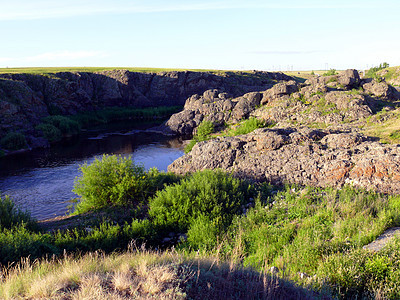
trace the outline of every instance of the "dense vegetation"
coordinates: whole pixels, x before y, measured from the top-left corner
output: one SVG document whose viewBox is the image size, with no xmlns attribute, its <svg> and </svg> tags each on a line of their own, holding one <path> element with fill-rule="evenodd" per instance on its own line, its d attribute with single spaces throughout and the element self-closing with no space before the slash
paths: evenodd
<svg viewBox="0 0 400 300">
<path fill-rule="evenodd" d="M 253 117 L 242 121 L 236 124 L 227 125 L 224 132 L 217 134 L 220 136 L 234 136 L 246 134 L 251 132 L 258 128 L 262 128 L 268 126 L 273 126 L 273 124 L 268 124 L 264 121 Z M 211 121 L 205 120 L 198 126 L 196 133 L 190 141 L 185 147 L 185 154 L 191 151 L 195 144 L 199 142 L 208 140 L 212 138 L 212 133 L 214 133 L 214 125 Z"/>
<path fill-rule="evenodd" d="M 0 259 L 2 264 L 19 261 L 21 257 L 40 258 L 46 255 L 83 252 L 99 250 L 110 252 L 127 248 L 134 239 L 137 246 L 144 242 L 147 247 L 167 248 L 174 245 L 179 253 L 188 257 L 195 254 L 204 257 L 216 257 L 220 260 L 234 262 L 235 268 L 250 267 L 260 272 L 268 272 L 272 266 L 276 275 L 298 283 L 309 289 L 344 298 L 372 298 L 377 297 L 398 299 L 400 283 L 400 241 L 396 240 L 378 253 L 366 250 L 362 247 L 372 241 L 387 228 L 400 225 L 400 196 L 392 196 L 345 187 L 340 189 L 291 186 L 277 187 L 243 181 L 221 171 L 202 171 L 180 178 L 174 175 L 153 170 L 147 172 L 127 158 L 111 156 L 106 156 L 90 165 L 81 166 L 82 176 L 76 180 L 75 190 L 81 197 L 77 207 L 77 213 L 122 207 L 131 212 L 130 217 L 123 220 L 117 215 L 92 223 L 62 231 L 43 232 L 30 225 L 30 219 L 14 207 L 8 198 L 2 198 L 0 208 L 1 220 L 7 220 L 0 230 Z"/>
<path fill-rule="evenodd" d="M 125 120 L 129 120 L 152 121 L 166 118 L 172 114 L 180 110 L 180 106 L 166 107 L 139 108 L 133 107 L 111 107 L 89 112 L 81 112 L 75 115 L 71 115 L 65 116 L 56 114 L 43 118 L 39 124 L 35 128 L 38 135 L 43 137 L 51 143 L 60 141 L 65 137 L 76 135 L 80 133 L 82 128 L 92 128 L 97 125 L 105 124 L 109 124 Z M 29 147 L 24 133 L 11 131 L 4 136 L 0 141 L 0 148 L 7 150 L 17 150 Z"/>
<path fill-rule="evenodd" d="M 378 66 L 373 67 L 368 70 L 366 74 L 366 77 L 369 78 L 377 78 L 377 72 L 384 69 L 389 67 L 389 64 L 385 62 L 383 63 L 382 63 Z"/>
</svg>

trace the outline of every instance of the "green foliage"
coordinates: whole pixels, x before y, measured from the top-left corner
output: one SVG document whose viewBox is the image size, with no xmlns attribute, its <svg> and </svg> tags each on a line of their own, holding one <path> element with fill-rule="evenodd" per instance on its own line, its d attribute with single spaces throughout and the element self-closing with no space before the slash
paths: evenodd
<svg viewBox="0 0 400 300">
<path fill-rule="evenodd" d="M 282 269 L 289 265 L 293 277 L 298 279 L 296 273 L 303 272 L 309 274 L 315 274 L 330 286 L 333 290 L 342 292 L 347 291 L 344 295 L 360 295 L 367 291 L 370 294 L 377 290 L 377 285 L 368 286 L 367 282 L 375 282 L 389 285 L 388 273 L 388 262 L 386 258 L 373 259 L 369 262 L 361 250 L 364 245 L 372 241 L 387 228 L 398 225 L 400 220 L 400 196 L 391 196 L 345 187 L 340 190 L 329 188 L 322 189 L 316 188 L 301 188 L 287 186 L 285 190 L 278 193 L 267 202 L 257 201 L 255 207 L 249 210 L 246 215 L 237 219 L 229 231 L 232 238 L 226 241 L 223 247 L 227 252 L 237 248 L 241 245 L 245 245 L 243 263 L 261 269 L 269 269 L 272 265 Z M 400 255 L 397 248 L 396 255 Z"/>
<path fill-rule="evenodd" d="M 145 199 L 148 183 L 146 179 L 148 178 L 143 166 L 139 166 L 135 165 L 130 157 L 112 156 L 104 155 L 101 160 L 96 158 L 94 162 L 89 165 L 86 163 L 79 168 L 83 175 L 76 179 L 73 191 L 82 198 L 75 209 L 80 213 L 94 209 L 105 208 L 103 207 L 118 205 L 128 205 Z"/>
<path fill-rule="evenodd" d="M 3 197 L 0 196 L 0 231 L 5 228 L 9 229 L 21 223 L 25 223 L 32 227 L 34 223 L 29 214 L 25 212 L 23 212 L 15 206 L 14 202 L 7 196 Z"/>
<path fill-rule="evenodd" d="M 240 214 L 241 210 L 241 206 L 245 201 L 249 194 L 246 183 L 227 174 L 221 171 L 204 170 L 195 173 L 188 178 L 181 181 L 180 183 L 168 186 L 163 190 L 156 193 L 155 197 L 149 201 L 149 216 L 153 219 L 155 224 L 171 229 L 185 232 L 197 218 L 207 218 L 216 224 L 218 230 L 224 230 L 231 222 L 234 215 Z"/>
<path fill-rule="evenodd" d="M 62 138 L 62 132 L 57 128 L 53 125 L 51 124 L 39 123 L 41 124 L 37 125 L 35 129 L 38 131 L 42 132 L 43 136 L 50 142 L 56 142 L 61 140 Z"/>
<path fill-rule="evenodd" d="M 154 118 L 164 118 L 169 116 L 181 110 L 181 106 L 162 106 L 160 107 L 141 108 L 133 107 L 111 107 L 102 109 L 92 112 L 82 112 L 70 117 L 73 120 L 77 121 L 82 127 L 86 127 L 101 124 L 106 124 L 118 121 L 130 119 L 131 120 L 154 120 Z"/>
<path fill-rule="evenodd" d="M 242 122 L 236 127 L 227 132 L 226 136 L 234 136 L 246 134 L 251 132 L 255 130 L 256 129 L 266 127 L 267 123 L 265 121 L 252 117 Z"/>
<path fill-rule="evenodd" d="M 265 127 L 268 125 L 265 121 L 252 117 L 246 120 L 245 120 L 238 124 L 232 126 L 232 128 L 223 135 L 228 136 L 234 136 L 246 134 L 251 132 L 256 129 Z M 210 139 L 211 135 L 214 131 L 214 127 L 211 121 L 204 121 L 199 125 L 197 133 L 189 143 L 185 147 L 185 153 L 190 152 L 193 147 L 196 143 Z M 271 128 L 275 124 L 270 124 Z"/>
<path fill-rule="evenodd" d="M 310 74 L 311 75 L 315 75 L 314 71 L 312 70 Z"/>
<path fill-rule="evenodd" d="M 396 140 L 400 140 L 400 130 L 396 130 L 392 132 L 389 136 L 391 139 Z"/>
<path fill-rule="evenodd" d="M 32 259 L 48 254 L 60 254 L 64 251 L 92 251 L 101 249 L 107 252 L 126 248 L 132 239 L 156 247 L 164 246 L 161 241 L 172 231 L 187 234 L 187 240 L 179 245 L 179 249 L 188 252 L 201 250 L 206 254 L 219 254 L 221 258 L 238 259 L 245 266 L 250 266 L 262 271 L 268 270 L 272 265 L 285 272 L 286 278 L 318 289 L 329 290 L 339 297 L 347 299 L 358 298 L 368 298 L 399 299 L 400 273 L 400 240 L 396 240 L 377 254 L 361 249 L 388 228 L 400 225 L 400 196 L 375 193 L 344 186 L 340 189 L 290 186 L 281 189 L 264 185 L 251 185 L 220 171 L 207 170 L 188 175 L 178 183 L 179 177 L 153 169 L 146 173 L 127 158 L 106 156 L 87 167 L 86 189 L 87 195 L 113 199 L 121 206 L 123 201 L 129 205 L 136 199 L 146 199 L 153 196 L 144 206 L 149 209 L 143 220 L 134 219 L 128 223 L 115 225 L 109 221 L 89 229 L 78 228 L 52 233 L 40 233 L 30 230 L 20 221 L 12 221 L 0 231 L 0 263 L 5 264 L 31 254 Z M 3 200 L 2 215 L 10 215 L 10 203 Z M 139 178 L 140 186 L 133 185 L 124 177 L 134 179 L 136 174 L 145 178 Z M 299 278 L 299 272 L 310 274 L 309 279 Z M 104 189 L 110 194 L 95 194 Z M 113 190 L 109 186 L 122 186 Z M 125 200 L 118 202 L 121 194 Z M 254 205 L 251 198 L 255 198 Z"/>
<path fill-rule="evenodd" d="M 331 68 L 331 69 L 324 73 L 323 76 L 330 76 L 338 74 L 336 70 L 336 69 Z"/>
<path fill-rule="evenodd" d="M 84 252 L 100 250 L 107 252 L 111 252 L 117 249 L 126 248 L 133 239 L 139 242 L 153 242 L 157 239 L 156 230 L 150 222 L 146 220 L 141 221 L 137 220 L 133 220 L 131 224 L 126 223 L 123 228 L 119 225 L 115 225 L 108 223 L 102 223 L 97 227 L 93 227 L 89 230 L 83 229 L 70 229 L 53 233 L 45 233 L 35 232 L 31 230 L 23 223 L 10 229 L 5 229 L 0 232 L 0 265 L 18 261 L 22 257 L 28 257 L 33 260 L 48 255 L 60 255 L 65 251 L 70 252 L 75 251 L 80 252 Z"/>
<path fill-rule="evenodd" d="M 399 299 L 400 295 L 400 273 L 399 269 L 400 265 L 400 254 L 398 241 L 395 247 L 389 248 L 378 253 L 374 253 L 359 249 L 350 250 L 344 253 L 340 253 L 333 254 L 327 257 L 325 263 L 320 265 L 317 271 L 317 275 L 321 278 L 325 278 L 335 293 L 339 295 L 342 299 L 369 298 L 379 295 L 383 299 Z"/>
<path fill-rule="evenodd" d="M 214 124 L 210 121 L 205 120 L 198 126 L 196 136 L 197 136 L 199 140 L 204 140 L 208 138 L 210 134 L 212 134 L 214 131 Z"/>
<path fill-rule="evenodd" d="M 378 77 L 376 73 L 381 70 L 389 67 L 389 64 L 385 62 L 383 63 L 382 63 L 378 66 L 370 68 L 366 74 L 366 77 L 369 78 L 373 78 L 378 79 Z"/>
<path fill-rule="evenodd" d="M 103 155 L 102 159 L 96 158 L 94 162 L 89 165 L 86 163 L 80 167 L 82 175 L 76 179 L 73 191 L 82 198 L 76 206 L 76 212 L 80 213 L 112 206 L 126 206 L 141 202 L 151 196 L 158 190 L 163 188 L 165 184 L 170 184 L 179 180 L 179 177 L 173 174 L 161 172 L 154 168 L 145 173 L 144 166 L 135 165 L 130 156 L 126 157 L 111 155 Z"/>
<path fill-rule="evenodd" d="M 43 136 L 50 142 L 56 142 L 61 140 L 63 136 L 74 135 L 78 134 L 81 129 L 80 125 L 77 121 L 65 116 L 56 115 L 52 116 L 49 116 L 43 119 L 40 124 L 36 126 L 35 130 L 42 132 Z"/>
<path fill-rule="evenodd" d="M 202 214 L 192 221 L 188 229 L 187 234 L 187 242 L 193 249 L 210 250 L 218 244 L 218 238 L 220 234 L 220 229 L 218 225 L 215 220 L 210 220 L 208 216 Z"/>
<path fill-rule="evenodd" d="M 25 148 L 28 146 L 26 140 L 25 135 L 19 132 L 10 132 L 4 136 L 0 141 L 0 146 L 7 150 L 17 150 Z"/>
<path fill-rule="evenodd" d="M 196 133 L 191 141 L 185 147 L 184 152 L 187 153 L 191 151 L 193 147 L 196 143 L 210 139 L 210 135 L 214 132 L 214 125 L 211 121 L 203 120 L 199 125 L 197 129 L 197 133 Z"/>
<path fill-rule="evenodd" d="M 68 117 L 59 115 L 53 115 L 55 116 L 50 116 L 43 119 L 42 121 L 44 124 L 48 124 L 52 125 L 60 130 L 63 135 L 74 135 L 79 133 L 80 131 L 80 126 L 78 122 L 73 120 Z"/>
</svg>

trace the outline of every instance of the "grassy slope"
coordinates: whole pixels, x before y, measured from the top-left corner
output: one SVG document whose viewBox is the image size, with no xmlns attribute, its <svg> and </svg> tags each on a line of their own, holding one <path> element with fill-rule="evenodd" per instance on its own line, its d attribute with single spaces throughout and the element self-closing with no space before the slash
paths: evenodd
<svg viewBox="0 0 400 300">
<path fill-rule="evenodd" d="M 134 249 L 120 254 L 105 255 L 101 253 L 93 253 L 80 257 L 66 256 L 59 260 L 45 260 L 32 263 L 25 261 L 4 276 L 0 289 L 0 299 L 26 298 L 31 299 L 196 299 L 258 299 L 262 298 L 273 299 L 317 299 L 314 294 L 285 280 L 238 266 L 234 261 L 222 263 L 217 256 L 191 256 L 173 251 L 155 252 Z"/>
</svg>

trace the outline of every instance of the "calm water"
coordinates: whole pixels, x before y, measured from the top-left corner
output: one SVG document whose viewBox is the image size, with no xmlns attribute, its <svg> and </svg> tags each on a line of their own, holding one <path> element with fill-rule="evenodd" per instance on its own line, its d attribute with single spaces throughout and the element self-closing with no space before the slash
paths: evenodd
<svg viewBox="0 0 400 300">
<path fill-rule="evenodd" d="M 102 154 L 112 154 L 131 155 L 134 161 L 143 165 L 147 169 L 155 166 L 160 170 L 166 170 L 168 165 L 184 154 L 181 140 L 157 134 L 136 130 L 126 131 L 120 130 L 109 133 L 89 133 L 54 146 L 48 149 L 41 149 L 6 157 L 0 159 L 0 191 L 4 194 L 9 195 L 19 207 L 30 212 L 32 216 L 39 220 L 61 215 L 65 215 L 72 203 L 70 200 L 77 197 L 72 191 L 75 178 L 80 175 L 79 166 L 86 162 L 90 163 L 97 157 L 101 157 Z"/>
</svg>

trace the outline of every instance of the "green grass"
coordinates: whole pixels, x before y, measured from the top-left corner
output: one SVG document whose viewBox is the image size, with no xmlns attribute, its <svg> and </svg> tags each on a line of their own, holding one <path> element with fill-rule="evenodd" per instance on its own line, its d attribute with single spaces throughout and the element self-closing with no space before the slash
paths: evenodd
<svg viewBox="0 0 400 300">
<path fill-rule="evenodd" d="M 232 126 L 228 131 L 223 134 L 226 136 L 232 136 L 243 135 L 251 132 L 255 130 L 255 129 L 262 128 L 266 127 L 268 125 L 265 121 L 257 119 L 257 118 L 252 117 L 250 118 Z M 271 123 L 269 127 L 274 126 Z"/>
<path fill-rule="evenodd" d="M 179 253 L 190 256 L 217 257 L 221 261 L 229 261 L 241 267 L 254 269 L 261 274 L 273 267 L 277 268 L 277 276 L 320 291 L 324 291 L 343 299 L 367 299 L 372 298 L 399 299 L 400 281 L 400 240 L 395 241 L 378 253 L 369 252 L 362 247 L 375 239 L 388 228 L 400 225 L 400 195 L 387 195 L 345 186 L 340 189 L 293 186 L 277 187 L 246 182 L 219 171 L 202 171 L 166 184 L 160 180 L 152 192 L 142 203 L 140 214 L 133 213 L 130 221 L 120 224 L 111 220 L 91 226 L 89 230 L 83 226 L 67 230 L 44 233 L 27 227 L 21 219 L 0 230 L 0 261 L 4 265 L 29 255 L 31 260 L 49 255 L 61 255 L 64 250 L 72 253 L 102 250 L 108 253 L 113 251 L 126 249 L 133 238 L 138 246 L 144 243 L 151 247 L 163 248 L 174 245 Z M 96 198 L 97 192 L 108 191 L 103 199 L 117 199 L 121 192 L 128 194 L 131 188 L 130 184 L 120 186 L 112 180 L 127 161 L 120 161 L 108 167 L 107 161 L 97 162 L 92 165 L 95 170 L 102 170 L 101 164 L 105 164 L 103 175 L 90 181 L 87 191 Z M 171 242 L 171 237 L 177 235 L 181 237 Z M 210 278 L 210 284 L 214 285 L 216 279 Z M 131 208 L 133 203 L 129 200 L 127 208 Z"/>
<path fill-rule="evenodd" d="M 215 73 L 220 73 L 233 72 L 231 71 L 218 70 L 210 69 L 190 69 L 168 68 L 157 68 L 135 67 L 34 67 L 30 68 L 0 68 L 0 74 L 4 74 L 9 73 L 14 74 L 18 73 L 35 74 L 41 75 L 42 74 L 52 74 L 60 72 L 99 72 L 117 70 L 127 70 L 132 72 L 155 73 L 159 72 L 180 71 L 208 72 Z"/>
<path fill-rule="evenodd" d="M 273 127 L 275 124 L 268 124 L 261 120 L 252 117 L 246 120 L 244 120 L 239 123 L 232 125 L 227 129 L 223 132 L 216 134 L 219 136 L 234 136 L 246 134 L 251 132 L 258 128 L 269 127 Z M 197 133 L 189 143 L 185 147 L 185 153 L 189 153 L 195 145 L 199 142 L 208 140 L 213 137 L 212 133 L 214 132 L 214 128 L 211 122 L 207 121 L 204 121 L 199 125 Z"/>
</svg>

